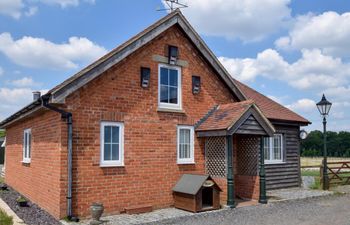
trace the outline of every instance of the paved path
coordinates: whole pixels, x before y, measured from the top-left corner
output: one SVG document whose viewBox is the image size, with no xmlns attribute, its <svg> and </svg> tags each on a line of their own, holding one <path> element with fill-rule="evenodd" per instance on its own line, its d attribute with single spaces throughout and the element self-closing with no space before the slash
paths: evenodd
<svg viewBox="0 0 350 225">
<path fill-rule="evenodd" d="M 338 196 L 336 195 L 330 196 L 288 201 L 271 203 L 267 205 L 263 205 L 239 208 L 231 210 L 225 210 L 214 213 L 204 214 L 193 216 L 166 220 L 149 224 L 166 225 L 175 225 L 179 224 L 184 225 L 237 225 L 249 225 L 254 224 L 265 225 L 296 225 L 350 225 L 350 212 L 349 208 L 350 204 L 350 194 Z"/>
</svg>

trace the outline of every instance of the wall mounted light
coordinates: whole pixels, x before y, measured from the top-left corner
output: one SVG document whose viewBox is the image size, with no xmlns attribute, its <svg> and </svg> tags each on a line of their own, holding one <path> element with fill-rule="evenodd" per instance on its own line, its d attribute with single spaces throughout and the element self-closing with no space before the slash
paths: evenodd
<svg viewBox="0 0 350 225">
<path fill-rule="evenodd" d="M 198 76 L 192 76 L 192 93 L 194 94 L 198 94 L 200 91 L 200 84 L 201 86 L 200 77 Z"/>
<path fill-rule="evenodd" d="M 168 48 L 168 60 L 169 64 L 174 65 L 175 65 L 178 58 L 178 47 L 169 45 Z"/>
<path fill-rule="evenodd" d="M 140 71 L 141 81 L 141 87 L 145 88 L 149 87 L 150 83 L 150 68 L 142 67 L 141 68 L 141 73 Z"/>
</svg>

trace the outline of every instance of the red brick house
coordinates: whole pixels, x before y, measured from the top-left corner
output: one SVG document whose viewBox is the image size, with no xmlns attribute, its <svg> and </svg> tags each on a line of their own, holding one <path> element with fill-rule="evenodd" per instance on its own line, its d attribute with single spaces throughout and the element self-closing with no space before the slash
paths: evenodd
<svg viewBox="0 0 350 225">
<path fill-rule="evenodd" d="M 103 202 L 107 214 L 124 212 L 125 208 L 146 204 L 158 209 L 173 205 L 172 188 L 183 174 L 207 174 L 213 177 L 223 191 L 220 204 L 234 206 L 234 196 L 259 200 L 266 203 L 266 189 L 298 186 L 300 177 L 299 166 L 299 136 L 300 126 L 308 125 L 309 121 L 232 78 L 184 17 L 180 11 L 174 11 L 53 89 L 43 96 L 36 96 L 33 102 L 0 123 L 0 127 L 6 129 L 6 183 L 59 219 L 67 215 L 88 216 L 91 202 Z"/>
</svg>

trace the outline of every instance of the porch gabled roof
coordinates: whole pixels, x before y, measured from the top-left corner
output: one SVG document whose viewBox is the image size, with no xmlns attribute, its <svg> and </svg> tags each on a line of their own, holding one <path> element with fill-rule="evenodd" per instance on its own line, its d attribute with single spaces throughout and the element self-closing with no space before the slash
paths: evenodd
<svg viewBox="0 0 350 225">
<path fill-rule="evenodd" d="M 203 120 L 198 124 L 196 128 L 197 136 L 201 137 L 210 136 L 222 136 L 231 135 L 235 133 L 248 134 L 258 135 L 273 136 L 275 130 L 273 126 L 251 99 L 246 101 L 226 104 L 220 105 L 214 110 L 210 114 L 207 118 Z"/>
</svg>

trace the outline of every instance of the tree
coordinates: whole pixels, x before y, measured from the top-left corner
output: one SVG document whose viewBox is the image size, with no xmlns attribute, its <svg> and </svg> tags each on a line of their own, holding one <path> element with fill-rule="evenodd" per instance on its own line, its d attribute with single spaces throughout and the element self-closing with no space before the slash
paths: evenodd
<svg viewBox="0 0 350 225">
<path fill-rule="evenodd" d="M 5 135 L 5 131 L 4 130 L 0 130 L 0 137 L 4 137 Z"/>
<path fill-rule="evenodd" d="M 328 156 L 341 157 L 350 157 L 350 132 L 344 131 L 337 132 L 327 131 L 327 150 Z M 306 139 L 301 141 L 301 156 L 323 156 L 323 132 L 316 130 L 315 131 L 311 131 Z"/>
</svg>

